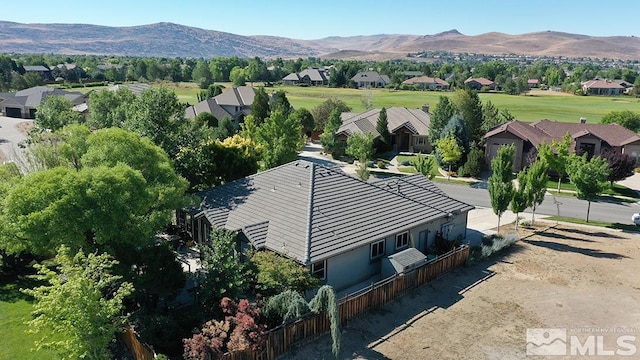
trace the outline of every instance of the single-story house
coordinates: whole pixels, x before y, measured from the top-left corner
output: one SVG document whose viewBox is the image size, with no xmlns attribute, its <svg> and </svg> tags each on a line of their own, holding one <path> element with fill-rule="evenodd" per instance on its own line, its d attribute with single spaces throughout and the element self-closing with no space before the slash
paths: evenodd
<svg viewBox="0 0 640 360">
<path fill-rule="evenodd" d="M 329 77 L 329 73 L 323 69 L 317 68 L 309 68 L 297 73 L 292 73 L 288 75 L 282 79 L 284 85 L 291 85 L 293 86 L 303 84 L 311 86 L 315 86 L 328 85 Z"/>
<path fill-rule="evenodd" d="M 392 137 L 392 145 L 394 151 L 416 152 L 431 153 L 432 147 L 428 138 L 430 119 L 429 107 L 428 104 L 419 109 L 408 109 L 404 107 L 391 107 L 386 109 L 387 117 L 388 129 Z M 346 112 L 341 114 L 342 124 L 336 133 L 339 140 L 346 143 L 347 138 L 355 133 L 373 133 L 374 139 L 380 136 L 376 129 L 376 126 L 381 109 L 373 109 L 360 113 L 356 113 Z"/>
<path fill-rule="evenodd" d="M 27 73 L 35 73 L 39 75 L 40 75 L 43 80 L 52 80 L 51 69 L 50 70 L 47 66 L 39 65 L 26 65 L 22 67 L 25 71 L 25 75 Z"/>
<path fill-rule="evenodd" d="M 358 72 L 351 80 L 355 82 L 357 88 L 382 88 L 391 83 L 390 78 L 386 75 L 382 75 L 375 71 Z"/>
<path fill-rule="evenodd" d="M 528 78 L 527 83 L 528 88 L 535 88 L 539 87 L 539 79 L 529 79 Z"/>
<path fill-rule="evenodd" d="M 461 242 L 466 236 L 468 212 L 475 207 L 449 197 L 423 175 L 386 179 L 369 183 L 348 175 L 336 167 L 329 167 L 303 160 L 296 161 L 210 189 L 198 194 L 202 201 L 198 208 L 179 212 L 178 224 L 186 229 L 196 242 L 209 241 L 212 228 L 222 228 L 238 232 L 238 250 L 252 249 L 272 251 L 292 259 L 304 266 L 312 273 L 339 291 L 380 275 L 383 258 L 411 247 L 427 254 L 433 247 L 437 235 L 447 240 Z"/>
<path fill-rule="evenodd" d="M 640 135 L 617 124 L 589 124 L 585 122 L 569 123 L 546 120 L 530 123 L 514 120 L 496 127 L 485 134 L 484 138 L 486 143 L 485 154 L 488 163 L 495 157 L 500 146 L 514 143 L 516 151 L 514 166 L 514 171 L 521 170 L 526 163 L 525 159 L 527 155 L 533 148 L 537 148 L 542 143 L 551 144 L 553 140 L 561 141 L 567 132 L 571 134 L 573 140 L 572 151 L 578 151 L 585 152 L 592 156 L 600 155 L 604 149 L 611 149 L 619 153 L 628 154 L 639 163 L 640 151 Z"/>
<path fill-rule="evenodd" d="M 587 81 L 581 83 L 583 94 L 596 95 L 621 95 L 625 92 L 626 88 L 618 82 L 606 79 L 595 79 Z"/>
<path fill-rule="evenodd" d="M 211 113 L 219 121 L 226 117 L 233 121 L 236 126 L 243 122 L 246 115 L 250 114 L 251 108 L 255 95 L 254 87 L 242 86 L 236 88 L 232 88 L 212 98 L 204 100 L 195 105 L 188 107 L 185 111 L 185 117 L 189 119 L 193 119 L 199 114 L 203 112 Z"/>
<path fill-rule="evenodd" d="M 419 77 L 414 77 L 406 80 L 401 83 L 404 85 L 419 85 L 420 89 L 427 90 L 449 90 L 450 84 L 446 81 L 438 78 L 425 76 L 421 76 Z"/>
<path fill-rule="evenodd" d="M 22 90 L 12 93 L 4 93 L 0 95 L 0 110 L 3 116 L 18 118 L 26 118 L 31 119 L 35 118 L 36 109 L 46 97 L 51 95 L 62 96 L 70 100 L 75 105 L 79 105 L 85 102 L 85 98 L 83 94 L 78 92 L 68 92 L 60 89 L 43 86 L 34 87 Z"/>
<path fill-rule="evenodd" d="M 465 87 L 466 85 L 469 89 L 476 90 L 484 90 L 482 89 L 496 90 L 498 86 L 496 83 L 488 79 L 481 77 L 477 78 L 471 77 L 464 81 Z"/>
</svg>

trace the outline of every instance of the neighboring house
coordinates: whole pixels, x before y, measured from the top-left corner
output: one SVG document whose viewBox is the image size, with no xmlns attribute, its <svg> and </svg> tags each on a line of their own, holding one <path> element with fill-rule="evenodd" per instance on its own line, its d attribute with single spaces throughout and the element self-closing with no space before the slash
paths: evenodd
<svg viewBox="0 0 640 360">
<path fill-rule="evenodd" d="M 323 69 L 317 68 L 309 68 L 297 73 L 292 73 L 288 75 L 282 79 L 284 85 L 302 85 L 315 86 L 328 85 L 329 77 L 329 73 Z"/>
<path fill-rule="evenodd" d="M 572 151 L 587 152 L 590 156 L 599 155 L 606 149 L 611 149 L 619 153 L 628 154 L 639 163 L 640 151 L 640 135 L 617 124 L 589 124 L 585 122 L 575 123 L 568 123 L 546 120 L 530 123 L 514 120 L 496 127 L 488 132 L 484 137 L 486 145 L 485 154 L 488 163 L 495 157 L 500 146 L 514 143 L 516 151 L 514 166 L 514 171 L 520 170 L 526 163 L 526 158 L 529 153 L 543 143 L 550 144 L 553 140 L 560 141 L 568 131 L 573 139 Z"/>
<path fill-rule="evenodd" d="M 35 118 L 36 109 L 46 97 L 51 95 L 62 96 L 70 100 L 75 105 L 79 105 L 85 102 L 85 96 L 78 92 L 69 92 L 55 88 L 43 86 L 38 86 L 11 93 L 4 93 L 0 95 L 3 100 L 0 103 L 0 110 L 3 116 L 18 118 L 27 118 L 31 119 Z"/>
<path fill-rule="evenodd" d="M 127 89 L 134 93 L 137 97 L 138 96 L 144 91 L 149 89 L 151 85 L 144 83 L 136 83 L 134 84 L 117 84 L 109 87 L 108 90 L 111 91 L 116 91 L 120 89 Z"/>
<path fill-rule="evenodd" d="M 422 109 L 409 109 L 402 107 L 391 107 L 386 109 L 387 115 L 388 129 L 392 138 L 392 146 L 394 151 L 416 152 L 431 153 L 432 147 L 428 139 L 430 119 L 429 107 L 427 103 Z M 381 109 L 373 109 L 360 113 L 341 113 L 342 123 L 336 134 L 339 140 L 345 143 L 348 137 L 355 133 L 372 133 L 375 139 L 380 136 L 376 129 L 377 122 Z"/>
<path fill-rule="evenodd" d="M 292 259 L 304 266 L 312 273 L 339 291 L 380 276 L 382 260 L 387 256 L 411 247 L 427 254 L 433 247 L 437 234 L 448 240 L 461 242 L 466 236 L 468 211 L 475 207 L 449 197 L 422 174 L 367 183 L 346 174 L 336 167 L 327 167 L 313 162 L 297 160 L 269 170 L 213 188 L 199 194 L 202 200 L 199 208 L 178 212 L 178 224 L 187 230 L 196 242 L 209 241 L 212 228 L 223 228 L 238 232 L 238 250 L 252 249 L 272 251 Z"/>
<path fill-rule="evenodd" d="M 581 83 L 583 94 L 596 95 L 620 95 L 624 93 L 626 88 L 618 82 L 610 80 L 604 79 L 596 79 L 587 81 Z"/>
<path fill-rule="evenodd" d="M 438 78 L 425 76 L 421 76 L 419 77 L 414 77 L 406 80 L 401 84 L 410 86 L 417 85 L 420 89 L 427 90 L 450 90 L 450 84 L 446 81 Z"/>
<path fill-rule="evenodd" d="M 357 88 L 382 88 L 391 83 L 390 78 L 386 75 L 381 75 L 375 71 L 369 71 L 365 72 L 360 72 L 355 75 L 351 80 L 355 82 Z"/>
<path fill-rule="evenodd" d="M 535 88 L 539 87 L 539 79 L 528 79 L 527 82 L 527 86 L 530 88 Z"/>
<path fill-rule="evenodd" d="M 41 76 L 43 80 L 52 80 L 51 70 L 47 67 L 42 65 L 31 65 L 33 66 L 25 65 L 27 66 L 23 66 L 25 73 L 35 73 Z"/>
<path fill-rule="evenodd" d="M 404 77 L 408 79 L 411 78 L 423 76 L 423 73 L 420 71 L 403 71 L 402 74 Z"/>
<path fill-rule="evenodd" d="M 243 87 L 232 88 L 212 98 L 204 100 L 195 105 L 188 107 L 185 111 L 185 117 L 189 119 L 193 119 L 199 114 L 203 112 L 211 113 L 219 121 L 226 117 L 233 121 L 236 126 L 243 122 L 246 115 L 250 114 L 252 104 L 256 93 L 252 87 L 242 86 Z"/>
<path fill-rule="evenodd" d="M 473 90 L 484 90 L 482 89 L 496 90 L 498 86 L 497 85 L 496 83 L 492 81 L 482 77 L 476 78 L 471 77 L 464 81 L 465 85 L 469 88 Z"/>
</svg>

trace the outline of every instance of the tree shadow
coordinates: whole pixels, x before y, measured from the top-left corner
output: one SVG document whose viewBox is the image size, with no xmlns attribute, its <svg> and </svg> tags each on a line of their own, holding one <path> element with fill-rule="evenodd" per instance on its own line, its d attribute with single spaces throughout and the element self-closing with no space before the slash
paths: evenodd
<svg viewBox="0 0 640 360">
<path fill-rule="evenodd" d="M 618 259 L 627 258 L 627 256 L 619 254 L 601 251 L 596 249 L 592 249 L 584 248 L 542 240 L 524 240 L 529 244 L 546 248 L 562 252 L 572 252 L 581 254 L 597 258 L 614 259 Z"/>
<path fill-rule="evenodd" d="M 580 238 L 571 236 L 543 230 L 544 231 L 536 232 L 535 234 L 542 237 L 549 238 L 578 241 L 587 242 L 596 242 L 593 240 Z"/>
<path fill-rule="evenodd" d="M 575 233 L 583 235 L 587 235 L 600 238 L 622 239 L 626 238 L 609 232 L 598 232 L 586 231 L 581 229 L 575 228 L 564 228 L 561 226 L 555 226 L 554 229 L 560 231 L 564 232 Z M 592 240 L 578 239 L 584 241 L 593 242 Z"/>
</svg>

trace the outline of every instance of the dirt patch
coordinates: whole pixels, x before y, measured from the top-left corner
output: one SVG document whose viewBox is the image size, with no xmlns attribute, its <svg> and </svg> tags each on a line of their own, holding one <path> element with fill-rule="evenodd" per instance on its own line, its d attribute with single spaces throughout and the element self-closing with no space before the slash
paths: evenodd
<svg viewBox="0 0 640 360">
<path fill-rule="evenodd" d="M 370 359 L 526 359 L 526 328 L 631 328 L 640 333 L 640 313 L 636 312 L 640 297 L 640 279 L 637 275 L 640 270 L 640 235 L 617 232 L 595 232 L 561 224 L 547 229 L 521 230 L 526 237 L 499 256 L 476 265 L 457 270 L 409 294 L 380 310 L 374 311 L 350 322 L 343 330 L 341 358 Z M 330 358 L 330 337 L 325 336 L 295 349 L 286 356 L 293 359 Z M 615 337 L 605 338 L 605 347 L 615 349 Z"/>
<path fill-rule="evenodd" d="M 29 136 L 28 135 L 29 130 L 33 128 L 35 123 L 34 121 L 26 121 L 24 122 L 19 123 L 16 125 L 16 129 L 25 136 Z"/>
</svg>

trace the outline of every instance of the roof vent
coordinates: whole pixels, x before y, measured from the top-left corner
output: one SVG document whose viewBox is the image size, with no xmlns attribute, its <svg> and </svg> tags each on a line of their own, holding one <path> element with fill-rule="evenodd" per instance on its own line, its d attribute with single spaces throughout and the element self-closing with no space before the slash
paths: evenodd
<svg viewBox="0 0 640 360">
<path fill-rule="evenodd" d="M 586 124 L 587 120 L 585 117 L 581 117 L 580 120 L 580 124 Z"/>
</svg>

